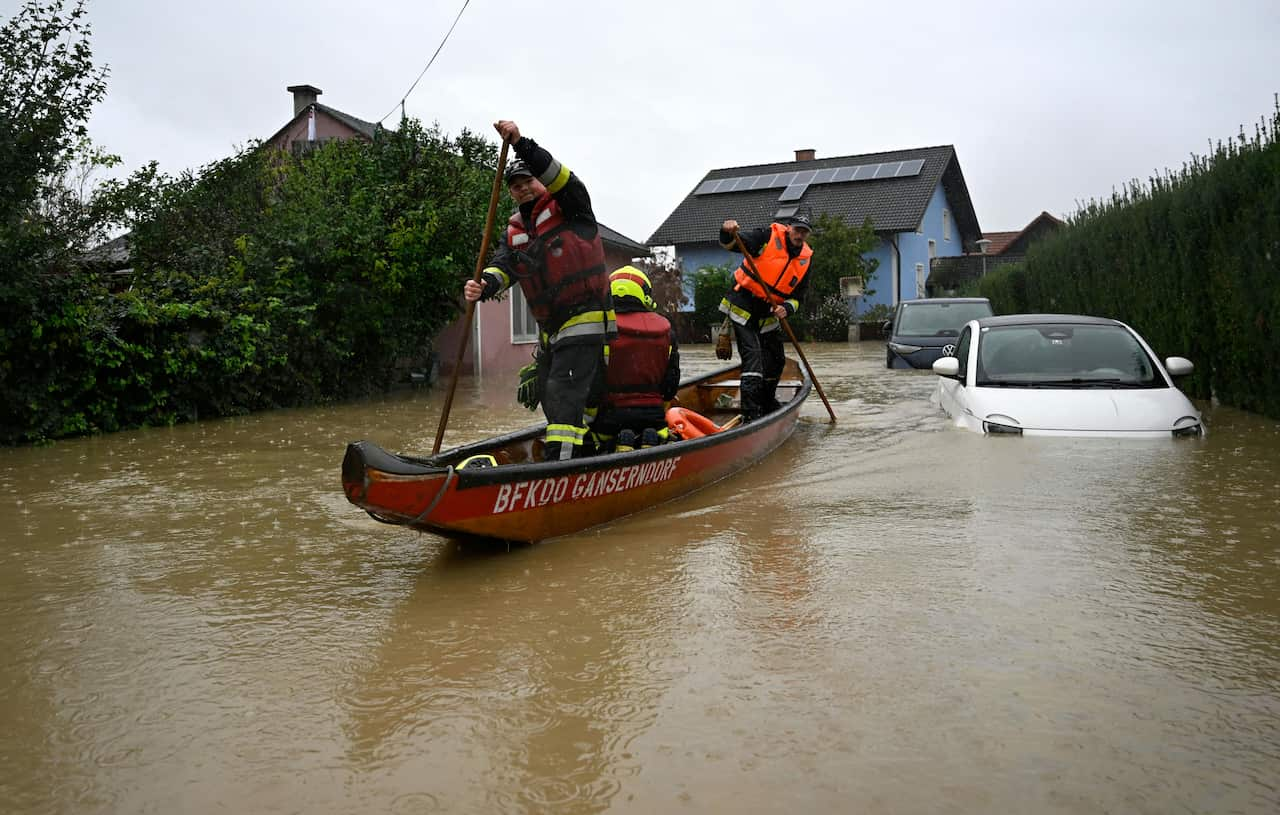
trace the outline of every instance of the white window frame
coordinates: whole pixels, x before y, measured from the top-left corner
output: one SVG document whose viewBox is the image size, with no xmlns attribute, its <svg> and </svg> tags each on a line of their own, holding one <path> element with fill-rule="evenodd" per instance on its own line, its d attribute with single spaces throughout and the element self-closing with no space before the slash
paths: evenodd
<svg viewBox="0 0 1280 815">
<path fill-rule="evenodd" d="M 916 290 L 916 298 L 925 298 L 927 294 L 926 287 L 926 277 L 925 264 L 921 263 L 915 263 Z"/>
<path fill-rule="evenodd" d="M 538 342 L 538 332 L 537 325 L 519 284 L 509 288 L 511 339 L 511 344 L 531 344 Z"/>
<path fill-rule="evenodd" d="M 951 239 L 951 218 L 949 210 L 944 208 L 942 212 L 942 216 L 943 234 L 944 240 L 949 242 Z"/>
<path fill-rule="evenodd" d="M 936 240 L 932 239 L 928 239 L 928 256 L 930 261 L 937 257 L 937 249 Z"/>
</svg>

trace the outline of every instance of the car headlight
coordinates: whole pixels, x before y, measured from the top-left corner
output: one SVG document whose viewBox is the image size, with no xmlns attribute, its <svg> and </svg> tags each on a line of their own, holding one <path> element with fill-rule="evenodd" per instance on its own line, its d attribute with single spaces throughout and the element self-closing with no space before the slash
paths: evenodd
<svg viewBox="0 0 1280 815">
<path fill-rule="evenodd" d="M 983 422 L 983 427 L 984 433 L 991 434 L 1022 435 L 1023 429 L 1018 425 L 1017 420 L 1005 415 L 999 414 L 990 414 Z"/>
<path fill-rule="evenodd" d="M 892 342 L 889 342 L 888 345 L 891 350 L 899 354 L 910 354 L 922 350 L 922 347 Z"/>
<path fill-rule="evenodd" d="M 1202 435 L 1203 431 L 1201 421 L 1198 417 L 1188 416 L 1184 416 L 1179 418 L 1174 424 L 1172 432 L 1173 437 L 1196 437 Z"/>
</svg>

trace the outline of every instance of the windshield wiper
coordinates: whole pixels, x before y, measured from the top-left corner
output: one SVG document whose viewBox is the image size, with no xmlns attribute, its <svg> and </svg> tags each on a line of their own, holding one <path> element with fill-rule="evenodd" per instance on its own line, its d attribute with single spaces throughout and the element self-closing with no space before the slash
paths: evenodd
<svg viewBox="0 0 1280 815">
<path fill-rule="evenodd" d="M 1038 380 L 1032 383 L 1034 386 L 1053 387 L 1089 388 L 1106 388 L 1110 389 L 1131 388 L 1141 388 L 1146 386 L 1139 382 L 1117 378 L 1072 378 L 1068 379 L 1048 380 Z"/>
</svg>

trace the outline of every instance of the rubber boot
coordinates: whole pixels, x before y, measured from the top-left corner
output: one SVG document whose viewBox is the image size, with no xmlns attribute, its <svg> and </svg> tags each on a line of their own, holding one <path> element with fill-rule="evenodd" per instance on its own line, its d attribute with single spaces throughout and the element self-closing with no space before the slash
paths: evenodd
<svg viewBox="0 0 1280 815">
<path fill-rule="evenodd" d="M 617 439 L 616 452 L 628 452 L 633 451 L 636 447 L 636 436 L 633 430 L 627 429 L 623 429 L 618 434 Z"/>
</svg>

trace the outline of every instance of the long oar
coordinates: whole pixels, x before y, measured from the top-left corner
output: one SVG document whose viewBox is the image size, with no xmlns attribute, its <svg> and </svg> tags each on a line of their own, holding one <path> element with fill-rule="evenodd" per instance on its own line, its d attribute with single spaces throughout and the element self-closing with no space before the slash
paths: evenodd
<svg viewBox="0 0 1280 815">
<path fill-rule="evenodd" d="M 816 376 L 803 351 L 797 338 L 785 316 L 780 321 L 810 377 L 818 393 L 830 416 L 830 423 L 836 423 L 836 416 Z M 735 247 L 743 254 L 744 264 L 751 275 L 761 286 L 767 297 L 767 302 L 774 306 L 772 294 L 758 272 L 750 255 L 736 230 L 734 234 Z"/>
<path fill-rule="evenodd" d="M 433 455 L 439 452 L 456 388 L 462 360 L 469 340 L 475 308 L 475 302 L 468 300 L 466 304 L 462 333 L 446 399 L 442 411 L 432 451 Z M 480 281 L 487 258 L 489 244 L 493 230 L 498 200 L 499 200 L 509 145 L 504 138 L 492 188 L 484 231 L 473 277 L 476 282 Z"/>
</svg>

